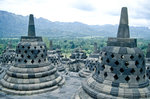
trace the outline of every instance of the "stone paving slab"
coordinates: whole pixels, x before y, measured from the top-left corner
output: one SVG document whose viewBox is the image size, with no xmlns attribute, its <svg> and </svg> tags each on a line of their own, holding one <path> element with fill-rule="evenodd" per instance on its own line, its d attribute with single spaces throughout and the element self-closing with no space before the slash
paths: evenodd
<svg viewBox="0 0 150 99">
<path fill-rule="evenodd" d="M 85 78 L 83 78 L 79 77 L 78 73 L 74 72 L 70 72 L 66 75 L 64 72 L 61 72 L 60 75 L 61 75 L 66 78 L 64 79 L 66 80 L 64 85 L 60 88 L 57 89 L 53 91 L 40 94 L 30 95 L 31 96 L 24 95 L 26 96 L 13 95 L 9 95 L 5 93 L 0 91 L 0 99 L 71 99 L 71 98 L 77 90 L 80 87 L 81 83 Z"/>
</svg>

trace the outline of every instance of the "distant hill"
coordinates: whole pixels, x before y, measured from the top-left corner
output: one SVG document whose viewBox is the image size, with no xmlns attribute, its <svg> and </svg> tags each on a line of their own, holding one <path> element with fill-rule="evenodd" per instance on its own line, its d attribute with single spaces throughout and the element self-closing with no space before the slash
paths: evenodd
<svg viewBox="0 0 150 99">
<path fill-rule="evenodd" d="M 112 37 L 116 36 L 117 30 L 118 30 L 118 26 L 116 25 L 89 25 L 77 22 L 53 22 L 43 18 L 35 18 L 35 22 L 36 34 L 40 36 L 53 37 L 76 37 L 95 36 Z M 28 16 L 17 15 L 9 12 L 3 11 L 0 10 L 0 37 L 19 37 L 25 35 L 27 35 L 28 20 Z M 131 25 L 130 29 L 131 37 L 150 38 L 150 29 L 147 27 L 132 27 Z M 119 19 L 118 22 L 119 24 Z"/>
</svg>

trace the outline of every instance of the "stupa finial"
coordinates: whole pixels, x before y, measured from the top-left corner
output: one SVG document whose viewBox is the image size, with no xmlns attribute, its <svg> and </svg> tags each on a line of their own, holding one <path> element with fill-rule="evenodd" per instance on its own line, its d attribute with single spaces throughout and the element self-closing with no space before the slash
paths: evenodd
<svg viewBox="0 0 150 99">
<path fill-rule="evenodd" d="M 51 39 L 49 43 L 50 50 L 53 50 L 53 43 Z"/>
<path fill-rule="evenodd" d="M 94 51 L 96 54 L 97 50 L 97 43 L 95 41 L 94 46 Z"/>
<path fill-rule="evenodd" d="M 129 28 L 128 21 L 128 14 L 127 7 L 122 7 L 121 13 L 120 22 L 117 35 L 118 38 L 130 38 Z"/>
<path fill-rule="evenodd" d="M 35 33 L 34 18 L 33 14 L 30 14 L 29 19 L 28 32 L 28 36 L 31 37 L 35 37 L 36 36 Z"/>
</svg>

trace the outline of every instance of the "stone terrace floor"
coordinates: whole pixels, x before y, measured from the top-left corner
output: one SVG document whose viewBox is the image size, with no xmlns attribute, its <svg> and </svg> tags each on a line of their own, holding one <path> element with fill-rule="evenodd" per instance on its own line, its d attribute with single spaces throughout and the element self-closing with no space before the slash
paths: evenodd
<svg viewBox="0 0 150 99">
<path fill-rule="evenodd" d="M 60 76 L 61 74 L 64 78 L 65 76 L 65 83 L 62 87 L 50 92 L 40 93 L 42 94 L 36 94 L 28 96 L 27 95 L 25 96 L 12 95 L 8 95 L 5 93 L 0 91 L 0 99 L 71 99 L 71 98 L 78 89 L 80 87 L 81 83 L 85 78 L 83 78 L 79 77 L 78 73 L 72 72 L 68 72 L 67 76 L 64 72 L 60 72 Z M 2 74 L 1 77 L 3 76 Z"/>
</svg>

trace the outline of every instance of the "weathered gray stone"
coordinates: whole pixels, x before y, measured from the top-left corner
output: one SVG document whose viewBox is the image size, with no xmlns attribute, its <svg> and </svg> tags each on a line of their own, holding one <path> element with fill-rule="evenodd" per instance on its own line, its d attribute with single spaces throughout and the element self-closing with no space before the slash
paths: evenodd
<svg viewBox="0 0 150 99">
<path fill-rule="evenodd" d="M 119 26 L 117 36 L 119 38 L 129 38 L 130 36 L 128 22 L 128 15 L 127 8 L 125 7 L 123 7 L 121 13 L 120 23 Z"/>
<path fill-rule="evenodd" d="M 108 46 L 115 46 L 128 47 L 132 48 L 133 47 L 137 47 L 137 39 L 129 38 L 131 39 L 127 38 L 123 38 L 125 39 L 119 38 L 108 38 L 107 45 Z"/>
<path fill-rule="evenodd" d="M 108 46 L 115 46 L 128 47 L 132 48 L 133 47 L 137 47 L 137 40 L 135 39 L 131 39 L 130 37 L 129 28 L 128 21 L 128 17 L 127 8 L 125 7 L 123 7 L 121 13 L 120 23 L 119 26 L 117 36 L 117 38 L 108 38 L 107 45 Z M 125 39 L 122 39 L 123 38 Z"/>
<path fill-rule="evenodd" d="M 4 71 L 4 70 L 1 66 L 0 69 L 0 76 Z M 1 75 L 0 78 L 1 80 Z"/>
<path fill-rule="evenodd" d="M 97 43 L 94 43 L 94 50 L 92 54 L 91 53 L 87 59 L 86 58 L 85 66 L 81 71 L 80 69 L 79 76 L 82 77 L 86 78 L 86 77 L 90 76 L 95 69 L 96 65 L 99 65 L 99 62 L 98 61 L 100 56 L 100 52 L 97 47 Z"/>
<path fill-rule="evenodd" d="M 36 36 L 35 33 L 35 32 L 34 19 L 32 14 L 30 14 L 29 19 L 28 32 L 28 36 L 31 37 L 29 36 L 34 37 Z"/>
<path fill-rule="evenodd" d="M 53 51 L 53 47 L 51 46 L 53 46 L 52 41 L 51 39 L 49 44 L 50 46 L 50 50 L 48 50 L 47 54 L 48 52 L 48 58 L 49 62 L 50 62 L 56 66 L 59 72 L 60 71 L 64 71 L 65 69 L 65 68 L 62 63 L 61 61 L 63 57 L 62 53 L 60 52 L 62 51 L 58 49 L 54 50 Z"/>
<path fill-rule="evenodd" d="M 150 44 L 148 44 L 147 53 L 146 54 L 146 58 L 150 58 Z"/>
<path fill-rule="evenodd" d="M 149 98 L 150 88 L 149 81 L 146 76 L 145 73 L 146 69 L 145 64 L 145 58 L 143 53 L 140 49 L 135 46 L 128 46 L 128 42 L 126 39 L 130 40 L 129 36 L 125 36 L 124 33 L 129 33 L 124 30 L 122 32 L 124 36 L 118 39 L 124 43 L 122 44 L 127 44 L 126 46 L 121 46 L 116 43 L 117 44 L 112 46 L 110 45 L 109 45 L 102 49 L 101 55 L 100 58 L 100 64 L 95 67 L 93 75 L 88 78 L 87 80 L 82 83 L 82 87 L 75 94 L 73 98 L 78 99 L 122 99 L 126 98 L 135 99 L 144 99 Z M 126 13 L 124 17 L 125 21 L 121 19 L 121 23 L 123 23 L 127 24 L 127 15 Z M 124 10 L 127 12 L 125 8 L 123 8 L 122 11 Z"/>
<path fill-rule="evenodd" d="M 69 71 L 69 65 L 70 59 L 66 57 L 68 56 L 64 55 L 66 56 L 61 59 L 61 63 L 67 72 L 68 69 Z"/>
<path fill-rule="evenodd" d="M 80 60 L 85 59 L 87 58 L 86 52 L 85 54 L 84 50 L 83 52 L 81 48 L 77 48 L 73 51 L 75 52 L 72 52 L 70 58 L 73 59 L 80 59 L 78 60 L 82 59 Z"/>
<path fill-rule="evenodd" d="M 85 68 L 85 62 L 87 57 L 85 52 L 81 50 L 81 48 L 78 49 L 78 48 L 74 50 L 75 51 L 71 53 L 70 60 L 68 64 L 69 66 L 69 71 L 78 72 L 83 68 Z"/>
<path fill-rule="evenodd" d="M 94 53 L 98 53 L 99 51 L 97 47 L 97 43 L 94 43 Z"/>
<path fill-rule="evenodd" d="M 53 50 L 53 44 L 51 39 L 49 44 L 50 50 Z"/>
<path fill-rule="evenodd" d="M 15 64 L 10 67 L 6 72 L 6 73 L 3 78 L 0 81 L 2 89 L 1 90 L 9 94 L 27 95 L 36 94 L 43 93 L 41 92 L 51 91 L 57 88 L 58 88 L 64 84 L 64 78 L 57 73 L 57 69 L 48 61 L 47 56 L 47 48 L 45 43 L 43 42 L 42 37 L 36 37 L 34 33 L 36 32 L 33 29 L 34 24 L 33 15 L 30 15 L 29 22 L 29 32 L 28 36 L 25 36 L 21 37 L 21 41 L 20 42 L 16 48 L 16 54 L 17 54 L 15 58 Z"/>
<path fill-rule="evenodd" d="M 93 53 L 88 56 L 91 58 L 99 58 L 100 54 L 99 52 L 100 52 L 97 47 L 97 43 L 94 43 L 94 49 Z"/>
<path fill-rule="evenodd" d="M 14 63 L 15 59 L 16 53 L 14 49 L 12 49 L 12 45 L 11 42 L 9 42 L 6 49 L 2 52 L 2 58 L 1 63 L 2 61 L 2 66 L 9 66 Z"/>
<path fill-rule="evenodd" d="M 148 46 L 146 54 L 146 74 L 149 79 L 150 79 L 150 44 L 148 44 Z"/>
<path fill-rule="evenodd" d="M 91 75 L 92 73 L 88 68 L 84 68 L 79 71 L 79 76 L 85 78 Z"/>
</svg>

